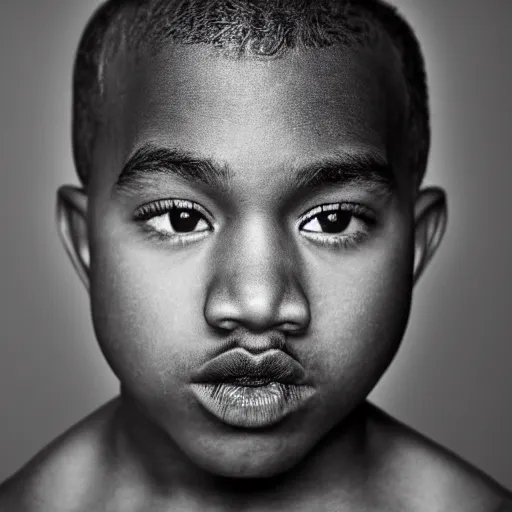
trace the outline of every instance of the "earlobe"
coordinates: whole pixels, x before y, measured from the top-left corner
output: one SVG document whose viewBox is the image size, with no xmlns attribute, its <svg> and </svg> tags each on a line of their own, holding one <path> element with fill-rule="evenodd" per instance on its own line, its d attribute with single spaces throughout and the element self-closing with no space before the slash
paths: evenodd
<svg viewBox="0 0 512 512">
<path fill-rule="evenodd" d="M 414 284 L 418 281 L 424 270 L 432 258 L 440 244 L 446 229 L 447 219 L 447 212 L 446 197 L 445 193 L 442 189 L 434 187 L 429 187 L 419 191 L 415 204 L 415 244 L 414 267 Z"/>
<path fill-rule="evenodd" d="M 87 231 L 87 196 L 84 190 L 76 187 L 68 186 L 64 186 L 58 189 L 57 198 L 57 205 L 56 216 L 58 232 L 65 249 L 71 261 L 81 280 L 88 290 L 89 286 L 89 266 L 90 262 L 89 247 Z"/>
</svg>

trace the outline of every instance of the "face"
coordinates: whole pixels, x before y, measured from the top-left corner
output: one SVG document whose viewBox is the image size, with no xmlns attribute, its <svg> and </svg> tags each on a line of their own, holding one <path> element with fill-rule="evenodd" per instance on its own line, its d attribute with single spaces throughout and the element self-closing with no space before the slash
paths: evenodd
<svg viewBox="0 0 512 512">
<path fill-rule="evenodd" d="M 97 148 L 89 192 L 90 287 L 94 327 L 102 349 L 127 395 L 196 465 L 220 475 L 270 476 L 292 468 L 334 427 L 344 421 L 375 385 L 397 350 L 408 319 L 413 267 L 413 208 L 412 179 L 401 147 L 405 92 L 398 66 L 389 52 L 336 48 L 289 54 L 277 60 L 232 60 L 195 47 L 169 48 L 133 67 L 123 90 L 108 108 L 108 122 Z"/>
</svg>

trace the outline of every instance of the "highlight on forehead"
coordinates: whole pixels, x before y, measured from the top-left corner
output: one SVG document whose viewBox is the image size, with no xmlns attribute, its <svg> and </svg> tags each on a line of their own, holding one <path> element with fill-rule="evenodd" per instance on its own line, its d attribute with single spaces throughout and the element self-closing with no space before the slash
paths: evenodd
<svg viewBox="0 0 512 512">
<path fill-rule="evenodd" d="M 104 71 L 120 48 L 132 55 L 136 55 L 139 48 L 157 50 L 170 41 L 181 45 L 200 44 L 215 48 L 227 55 L 243 58 L 277 58 L 290 49 L 301 50 L 352 44 L 374 45 L 385 33 L 392 42 L 401 58 L 407 88 L 409 107 L 409 141 L 405 141 L 404 147 L 410 148 L 410 168 L 422 175 L 426 164 L 429 142 L 428 103 L 422 55 L 413 32 L 393 7 L 380 0 L 109 0 L 94 15 L 84 33 L 79 47 L 75 64 L 73 118 L 73 143 L 76 166 L 82 182 L 87 183 L 96 137 L 102 122 Z"/>
</svg>

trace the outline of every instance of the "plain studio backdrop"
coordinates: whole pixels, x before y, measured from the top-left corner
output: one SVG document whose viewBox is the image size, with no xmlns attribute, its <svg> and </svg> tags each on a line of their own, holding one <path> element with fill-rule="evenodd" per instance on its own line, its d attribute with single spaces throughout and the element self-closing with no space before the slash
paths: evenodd
<svg viewBox="0 0 512 512">
<path fill-rule="evenodd" d="M 512 2 L 505 0 L 395 0 L 415 28 L 425 51 L 431 94 L 433 143 L 426 183 L 445 187 L 449 201 L 449 226 L 438 254 L 416 289 L 409 326 L 398 357 L 371 396 L 378 405 L 483 469 L 503 484 L 512 488 L 512 358 L 511 293 L 512 231 L 510 223 L 512 104 L 511 36 Z M 59 243 L 54 224 L 55 189 L 62 183 L 78 183 L 73 170 L 70 137 L 71 75 L 75 49 L 84 25 L 100 0 L 2 0 L 0 15 L 0 150 L 2 222 L 1 226 L 0 481 L 10 475 L 53 438 L 117 393 L 117 383 L 96 345 L 91 324 L 87 295 Z"/>
</svg>

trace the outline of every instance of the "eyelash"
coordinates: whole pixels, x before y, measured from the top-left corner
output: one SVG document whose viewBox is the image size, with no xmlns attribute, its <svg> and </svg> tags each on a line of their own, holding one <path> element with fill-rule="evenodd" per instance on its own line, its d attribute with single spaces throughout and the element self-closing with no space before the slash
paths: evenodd
<svg viewBox="0 0 512 512">
<path fill-rule="evenodd" d="M 347 227 L 351 224 L 353 219 L 356 219 L 363 224 L 363 228 L 354 234 L 333 234 L 309 231 L 302 231 L 302 236 L 315 242 L 321 245 L 339 248 L 351 248 L 355 247 L 365 239 L 369 235 L 371 228 L 375 226 L 376 222 L 375 214 L 368 208 L 362 205 L 353 203 L 330 203 L 318 206 L 310 210 L 297 221 L 297 226 L 299 230 L 321 213 L 332 212 L 346 212 L 351 214 L 351 218 Z"/>
<path fill-rule="evenodd" d="M 148 225 L 147 221 L 169 213 L 173 210 L 180 209 L 197 211 L 202 215 L 210 226 L 212 225 L 211 217 L 206 210 L 196 203 L 187 200 L 175 199 L 165 199 L 146 204 L 137 209 L 134 215 L 134 220 L 143 224 L 147 232 L 159 239 L 168 242 L 183 245 L 197 241 L 205 237 L 209 231 L 213 231 L 213 228 L 197 232 L 188 233 L 172 236 L 158 231 Z"/>
<path fill-rule="evenodd" d="M 191 201 L 178 199 L 165 199 L 146 204 L 138 208 L 134 215 L 134 220 L 144 224 L 144 228 L 153 236 L 167 242 L 184 245 L 198 241 L 214 230 L 211 216 L 203 207 Z M 355 247 L 365 239 L 376 222 L 375 216 L 372 210 L 359 204 L 351 203 L 331 203 L 318 206 L 310 210 L 299 218 L 296 224 L 299 231 L 310 221 L 322 213 L 329 212 L 349 212 L 352 216 L 349 226 L 354 218 L 365 225 L 358 233 L 349 235 L 315 232 L 306 230 L 301 232 L 302 236 L 313 241 L 318 244 L 338 248 L 348 248 Z M 169 213 L 174 209 L 193 210 L 199 212 L 209 225 L 210 229 L 176 235 L 171 235 L 160 232 L 148 225 L 147 221 Z"/>
</svg>

